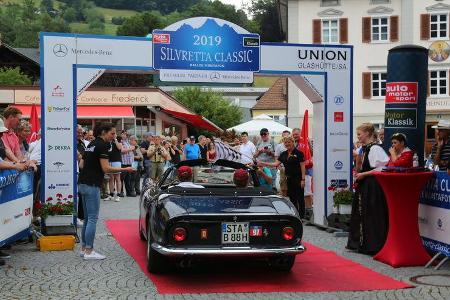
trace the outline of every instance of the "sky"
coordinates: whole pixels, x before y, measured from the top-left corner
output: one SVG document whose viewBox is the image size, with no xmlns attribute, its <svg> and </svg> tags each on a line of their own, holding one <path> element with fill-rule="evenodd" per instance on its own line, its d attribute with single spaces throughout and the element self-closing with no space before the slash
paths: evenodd
<svg viewBox="0 0 450 300">
<path fill-rule="evenodd" d="M 242 8 L 242 5 L 245 4 L 250 4 L 251 0 L 219 0 L 222 2 L 226 4 L 231 4 L 237 7 L 238 8 Z"/>
</svg>

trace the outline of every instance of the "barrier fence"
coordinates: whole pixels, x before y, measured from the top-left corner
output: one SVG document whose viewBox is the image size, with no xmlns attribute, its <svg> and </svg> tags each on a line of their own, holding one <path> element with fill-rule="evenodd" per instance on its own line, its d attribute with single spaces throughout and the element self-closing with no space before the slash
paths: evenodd
<svg viewBox="0 0 450 300">
<path fill-rule="evenodd" d="M 30 232 L 30 225 L 32 220 L 33 198 L 33 172 L 31 171 L 20 172 L 13 170 L 0 170 L 0 246 L 11 243 L 22 238 L 29 236 Z"/>
<path fill-rule="evenodd" d="M 421 195 L 419 209 L 419 228 L 425 247 L 434 252 L 440 253 L 450 258 L 450 176 L 445 172 L 435 172 L 435 176 L 428 182 Z"/>
</svg>

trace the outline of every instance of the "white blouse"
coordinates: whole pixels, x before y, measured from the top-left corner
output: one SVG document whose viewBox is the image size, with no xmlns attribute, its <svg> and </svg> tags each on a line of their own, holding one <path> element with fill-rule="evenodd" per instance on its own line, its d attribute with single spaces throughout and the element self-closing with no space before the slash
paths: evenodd
<svg viewBox="0 0 450 300">
<path fill-rule="evenodd" d="M 377 145 L 373 145 L 370 149 L 370 151 L 368 157 L 370 165 L 373 169 L 374 167 L 376 171 L 381 171 L 383 167 L 385 167 L 389 161 L 389 158 L 381 146 Z"/>
</svg>

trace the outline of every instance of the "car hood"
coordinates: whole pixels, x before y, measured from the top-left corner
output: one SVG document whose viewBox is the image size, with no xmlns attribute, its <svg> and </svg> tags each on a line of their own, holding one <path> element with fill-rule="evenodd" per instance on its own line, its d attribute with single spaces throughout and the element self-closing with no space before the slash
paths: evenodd
<svg viewBox="0 0 450 300">
<path fill-rule="evenodd" d="M 220 213 L 227 214 L 247 213 L 262 214 L 270 214 L 295 215 L 296 211 L 290 202 L 282 198 L 273 196 L 271 197 L 263 196 L 265 197 L 242 197 L 222 196 L 218 197 L 212 196 L 190 196 L 168 195 L 160 202 L 170 217 L 172 217 L 183 214 L 216 214 Z"/>
</svg>

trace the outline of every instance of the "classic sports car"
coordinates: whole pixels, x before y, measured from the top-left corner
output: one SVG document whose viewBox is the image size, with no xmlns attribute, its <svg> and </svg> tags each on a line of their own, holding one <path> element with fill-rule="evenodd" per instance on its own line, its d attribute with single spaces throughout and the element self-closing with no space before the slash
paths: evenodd
<svg viewBox="0 0 450 300">
<path fill-rule="evenodd" d="M 192 261 L 206 257 L 233 256 L 264 258 L 273 268 L 289 272 L 295 261 L 295 256 L 306 250 L 301 243 L 303 228 L 297 211 L 290 201 L 278 196 L 271 190 L 260 187 L 256 172 L 242 164 L 225 160 L 218 160 L 214 163 L 209 163 L 204 160 L 190 160 L 182 162 L 166 171 L 158 182 L 144 184 L 140 202 L 139 233 L 142 240 L 147 240 L 147 268 L 152 273 L 166 272 L 173 261 L 181 266 L 190 266 Z M 176 170 L 182 166 L 193 167 L 193 182 L 205 188 L 186 188 L 177 186 Z M 237 188 L 233 183 L 233 172 L 241 168 L 248 170 L 250 175 L 250 185 L 246 188 Z"/>
</svg>

